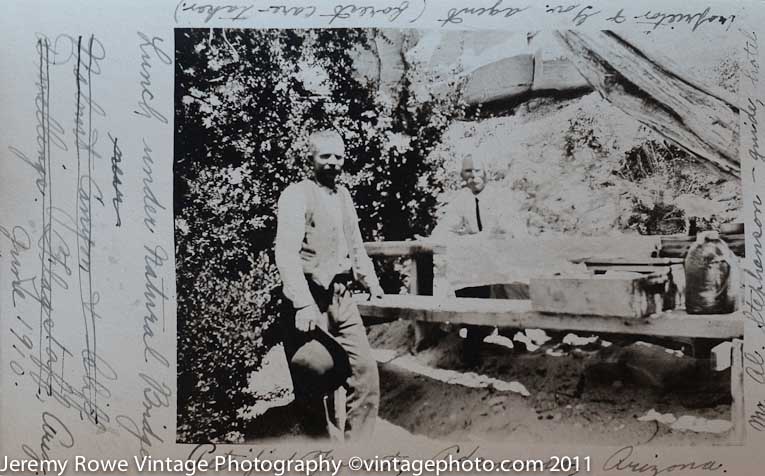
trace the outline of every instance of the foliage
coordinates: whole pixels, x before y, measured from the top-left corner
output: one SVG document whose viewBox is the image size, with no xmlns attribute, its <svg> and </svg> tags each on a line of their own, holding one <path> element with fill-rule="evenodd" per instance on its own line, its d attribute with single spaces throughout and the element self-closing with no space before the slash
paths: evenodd
<svg viewBox="0 0 765 476">
<path fill-rule="evenodd" d="M 180 442 L 240 440 L 246 433 L 247 422 L 239 409 L 257 403 L 259 397 L 247 391 L 249 375 L 260 366 L 262 357 L 280 339 L 276 321 L 279 279 L 273 261 L 273 243 L 276 228 L 275 207 L 279 195 L 288 184 L 306 177 L 307 135 L 315 128 L 336 127 L 345 137 L 348 158 L 343 178 L 354 196 L 364 240 L 401 240 L 428 233 L 434 225 L 436 198 L 443 190 L 445 178 L 443 163 L 427 158 L 452 120 L 463 110 L 456 94 L 439 97 L 414 95 L 411 90 L 430 81 L 419 66 L 404 62 L 405 72 L 393 93 L 383 91 L 376 82 L 355 73 L 355 58 L 373 53 L 377 41 L 386 41 L 382 33 L 372 30 L 342 29 L 302 30 L 180 30 L 176 30 L 176 75 L 175 206 L 179 338 L 178 425 Z M 397 291 L 402 284 L 391 263 L 379 272 L 384 288 Z"/>
<path fill-rule="evenodd" d="M 682 173 L 694 160 L 690 154 L 676 145 L 667 142 L 648 139 L 625 152 L 624 156 L 615 174 L 634 182 L 658 175 L 664 175 L 674 182 L 682 181 Z M 693 190 L 681 189 L 678 193 L 689 193 Z M 681 183 L 672 184 L 682 187 Z M 697 189 L 692 191 L 701 191 Z"/>
<path fill-rule="evenodd" d="M 677 197 L 688 196 L 697 197 L 696 202 L 703 203 L 708 199 L 713 198 L 713 187 L 723 181 L 720 177 L 699 164 L 697 159 L 688 152 L 673 144 L 666 141 L 647 139 L 624 153 L 624 156 L 614 174 L 639 185 L 654 196 L 651 200 L 646 200 L 637 195 L 632 196 L 633 208 L 626 224 L 628 228 L 636 230 L 642 234 L 661 234 L 694 233 L 698 230 L 715 229 L 721 217 L 714 218 L 694 216 L 674 202 Z"/>
<path fill-rule="evenodd" d="M 668 235 L 685 232 L 684 223 L 685 215 L 682 210 L 671 204 L 657 202 L 650 205 L 650 206 L 639 200 L 634 200 L 633 211 L 627 222 L 628 227 L 637 230 L 640 234 L 647 235 L 655 235 L 664 234 Z"/>
<path fill-rule="evenodd" d="M 593 128 L 594 118 L 585 116 L 584 114 L 580 114 L 576 117 L 569 120 L 569 126 L 564 135 L 564 155 L 569 159 L 573 159 L 575 150 L 580 147 L 587 147 L 593 150 L 601 151 L 602 147 Z"/>
</svg>

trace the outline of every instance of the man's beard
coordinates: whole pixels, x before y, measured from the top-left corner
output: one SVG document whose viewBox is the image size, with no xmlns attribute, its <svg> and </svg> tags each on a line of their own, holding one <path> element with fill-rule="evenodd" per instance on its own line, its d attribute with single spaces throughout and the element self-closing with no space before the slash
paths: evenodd
<svg viewBox="0 0 765 476">
<path fill-rule="evenodd" d="M 337 178 L 340 174 L 340 171 L 336 169 L 321 169 L 316 172 L 316 177 L 319 183 L 326 186 L 334 188 Z"/>
<path fill-rule="evenodd" d="M 479 178 L 480 179 L 472 179 L 468 181 L 467 185 L 470 189 L 472 191 L 475 193 L 480 193 L 483 189 L 485 186 L 485 181 Z"/>
</svg>

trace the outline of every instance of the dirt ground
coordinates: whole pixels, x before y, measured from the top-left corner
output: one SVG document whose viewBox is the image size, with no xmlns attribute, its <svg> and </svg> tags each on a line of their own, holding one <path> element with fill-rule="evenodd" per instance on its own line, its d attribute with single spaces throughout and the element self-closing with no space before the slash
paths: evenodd
<svg viewBox="0 0 765 476">
<path fill-rule="evenodd" d="M 381 401 L 381 418 L 415 435 L 454 441 L 505 441 L 515 443 L 569 443 L 573 441 L 598 445 L 638 444 L 643 445 L 726 445 L 729 440 L 729 431 L 720 434 L 673 430 L 668 423 L 637 420 L 651 409 L 663 414 L 698 417 L 710 420 L 730 420 L 730 370 L 715 372 L 710 361 L 669 353 L 657 346 L 612 344 L 609 348 L 597 343 L 579 347 L 561 344 L 561 335 L 532 352 L 516 342 L 514 349 L 485 342 L 481 345 L 479 363 L 469 366 L 463 363 L 461 350 L 464 340 L 454 331 L 444 334 L 436 346 L 407 358 L 410 330 L 407 322 L 399 321 L 369 328 L 370 341 L 379 356 L 381 350 L 395 358 L 380 363 Z M 522 384 L 528 391 L 529 397 L 510 391 L 500 391 L 493 385 L 483 388 L 476 388 L 430 377 L 419 371 L 420 365 L 435 369 L 448 369 L 475 379 L 481 376 Z M 397 361 L 409 361 L 410 365 L 398 365 Z M 412 359 L 419 364 L 412 370 Z"/>
</svg>

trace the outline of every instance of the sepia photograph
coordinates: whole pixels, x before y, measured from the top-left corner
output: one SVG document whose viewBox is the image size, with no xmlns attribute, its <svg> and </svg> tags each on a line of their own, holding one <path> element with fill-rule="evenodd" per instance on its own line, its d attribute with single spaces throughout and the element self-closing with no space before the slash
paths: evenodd
<svg viewBox="0 0 765 476">
<path fill-rule="evenodd" d="M 417 440 L 597 445 L 716 446 L 743 444 L 743 290 L 744 224 L 740 158 L 741 35 L 722 32 L 484 31 L 393 29 L 237 29 L 175 28 L 174 214 L 177 309 L 177 443 L 253 444 L 310 441 L 352 443 L 381 438 L 406 444 Z"/>
</svg>

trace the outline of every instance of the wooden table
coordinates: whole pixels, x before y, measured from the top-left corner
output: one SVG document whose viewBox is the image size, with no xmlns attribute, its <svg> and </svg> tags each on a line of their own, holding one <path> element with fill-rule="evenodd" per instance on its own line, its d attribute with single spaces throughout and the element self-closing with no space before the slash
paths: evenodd
<svg viewBox="0 0 765 476">
<path fill-rule="evenodd" d="M 434 324 L 446 323 L 520 329 L 533 328 L 561 331 L 587 332 L 597 334 L 625 334 L 650 337 L 732 340 L 731 361 L 731 379 L 733 440 L 740 443 L 744 441 L 745 417 L 743 379 L 743 340 L 745 319 L 741 313 L 722 315 L 690 315 L 681 310 L 668 311 L 641 319 L 542 313 L 532 310 L 530 300 L 499 300 L 432 296 L 434 285 L 434 259 L 444 255 L 445 247 L 427 242 L 403 241 L 395 242 L 364 243 L 370 257 L 407 257 L 412 261 L 409 295 L 386 295 L 381 300 L 369 301 L 363 296 L 356 297 L 360 312 L 366 325 L 371 325 L 402 319 L 409 320 L 414 328 L 414 340 L 412 349 L 416 350 Z M 587 266 L 597 273 L 624 267 L 623 260 L 594 260 Z M 632 263 L 623 269 L 633 269 L 636 264 L 649 266 L 681 266 L 681 260 L 665 259 L 653 259 L 643 263 Z M 445 264 L 439 263 L 442 272 Z"/>
</svg>

